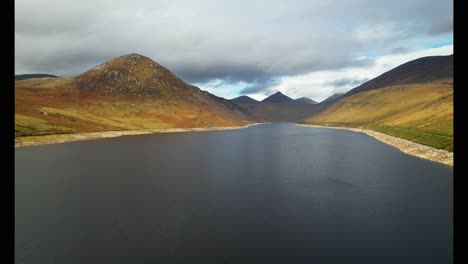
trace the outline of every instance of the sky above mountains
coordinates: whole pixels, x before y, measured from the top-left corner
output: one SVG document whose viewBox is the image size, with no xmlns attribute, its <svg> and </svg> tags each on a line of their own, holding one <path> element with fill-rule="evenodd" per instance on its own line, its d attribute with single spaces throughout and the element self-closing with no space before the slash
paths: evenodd
<svg viewBox="0 0 468 264">
<path fill-rule="evenodd" d="M 15 0 L 15 70 L 16 74 L 31 73 L 46 73 L 64 76 L 77 75 L 98 64 L 115 57 L 134 52 L 147 56 L 168 68 L 187 82 L 229 99 L 245 93 L 257 100 L 279 90 L 293 98 L 305 96 L 320 101 L 335 92 L 344 92 L 390 69 L 410 60 L 429 55 L 448 55 L 453 53 L 453 1 L 441 0 L 405 0 L 383 1 L 379 0 L 327 1 L 267 1 L 245 0 L 229 1 L 200 1 L 178 0 L 166 1 L 144 0 L 125 1 L 89 0 L 76 1 L 66 0 Z"/>
</svg>

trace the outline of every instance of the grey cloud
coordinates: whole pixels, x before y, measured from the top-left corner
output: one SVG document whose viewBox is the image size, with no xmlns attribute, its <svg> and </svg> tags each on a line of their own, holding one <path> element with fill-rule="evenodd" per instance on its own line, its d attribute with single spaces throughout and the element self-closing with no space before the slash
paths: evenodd
<svg viewBox="0 0 468 264">
<path fill-rule="evenodd" d="M 391 51 L 392 54 L 398 54 L 407 53 L 409 51 L 408 48 L 400 46 L 398 47 L 392 48 Z"/>
<path fill-rule="evenodd" d="M 181 76 L 185 81 L 198 83 L 207 81 L 213 79 L 223 79 L 229 83 L 233 83 L 241 81 L 253 83 L 254 82 L 259 83 L 264 82 L 274 77 L 289 76 L 301 74 L 316 70 L 335 68 L 342 68 L 352 66 L 369 66 L 374 64 L 373 59 L 354 60 L 350 58 L 347 60 L 332 58 L 325 58 L 325 56 L 316 55 L 317 61 L 301 61 L 299 55 L 295 62 L 293 58 L 282 59 L 280 55 L 272 55 L 277 57 L 277 61 L 269 65 L 263 66 L 253 63 L 243 62 L 239 62 L 232 58 L 232 61 L 227 61 L 214 63 L 208 66 L 204 65 L 196 65 L 199 63 L 181 65 L 175 64 L 173 70 L 176 74 Z M 274 84 L 274 82 L 269 82 L 264 85 L 270 84 Z M 289 63 L 293 65 L 286 65 Z"/>
<path fill-rule="evenodd" d="M 252 85 L 241 90 L 240 94 L 253 94 L 261 92 L 268 94 L 272 92 L 272 87 L 273 87 L 279 83 L 277 79 L 273 78 L 267 78 L 263 80 L 258 80 L 254 81 Z"/>
<path fill-rule="evenodd" d="M 453 32 L 453 19 L 448 19 L 445 21 L 440 22 L 442 23 L 436 23 L 431 26 L 429 33 L 433 35 L 437 35 L 442 34 L 449 33 Z"/>
<path fill-rule="evenodd" d="M 361 84 L 369 80 L 369 78 L 361 78 L 355 77 L 353 78 L 343 78 L 334 80 L 327 83 L 329 85 L 331 85 L 335 87 L 352 86 L 356 86 Z"/>
<path fill-rule="evenodd" d="M 366 0 L 344 1 L 268 1 L 254 0 L 224 1 L 206 0 L 201 3 L 187 0 L 162 1 L 146 0 L 125 1 L 91 0 L 74 1 L 68 0 L 15 0 L 15 73 L 43 72 L 64 76 L 75 75 L 116 56 L 134 52 L 147 56 L 168 68 L 189 83 L 199 83 L 221 78 L 226 83 L 246 82 L 251 84 L 243 92 L 261 92 L 276 84 L 275 80 L 282 76 L 292 76 L 315 71 L 339 69 L 354 66 L 364 66 L 373 64 L 373 59 L 355 60 L 368 54 L 384 54 L 406 42 L 429 37 L 438 32 L 450 32 L 453 27 L 452 20 L 453 4 L 440 0 L 429 1 L 417 0 L 409 2 L 405 0 L 385 1 Z"/>
</svg>

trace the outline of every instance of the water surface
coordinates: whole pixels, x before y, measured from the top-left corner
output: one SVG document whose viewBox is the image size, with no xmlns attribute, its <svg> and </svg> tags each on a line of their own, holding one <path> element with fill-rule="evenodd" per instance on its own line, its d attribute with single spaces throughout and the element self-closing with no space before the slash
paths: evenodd
<svg viewBox="0 0 468 264">
<path fill-rule="evenodd" d="M 304 127 L 287 124 L 270 124 L 235 130 L 140 135 L 15 149 L 15 263 L 273 263 L 452 263 L 452 253 L 453 171 L 451 167 L 407 155 L 364 134 L 341 130 Z"/>
</svg>

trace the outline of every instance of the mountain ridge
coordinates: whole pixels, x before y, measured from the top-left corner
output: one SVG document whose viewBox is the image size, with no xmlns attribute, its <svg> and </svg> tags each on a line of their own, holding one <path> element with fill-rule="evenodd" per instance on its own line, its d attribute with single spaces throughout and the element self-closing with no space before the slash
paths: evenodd
<svg viewBox="0 0 468 264">
<path fill-rule="evenodd" d="M 335 93 L 333 94 L 322 101 L 319 103 L 333 103 L 341 99 L 345 93 Z"/>
<path fill-rule="evenodd" d="M 413 84 L 429 82 L 444 79 L 453 79 L 453 54 L 450 55 L 442 56 L 430 56 L 418 58 L 414 60 L 409 61 L 394 68 L 356 87 L 345 93 L 343 97 L 347 97 L 358 93 L 395 85 Z"/>
<path fill-rule="evenodd" d="M 310 103 L 315 101 L 305 97 L 299 98 L 295 100 L 279 91 L 273 94 L 272 94 L 261 101 L 250 102 L 252 101 L 244 98 L 250 98 L 249 96 L 243 95 L 230 100 L 238 104 L 249 112 L 254 117 L 259 120 L 264 120 L 272 122 L 293 122 L 301 120 L 309 115 L 320 111 L 326 108 L 329 104 Z"/>
<path fill-rule="evenodd" d="M 301 97 L 294 100 L 297 102 L 311 104 L 316 104 L 319 103 L 309 98 L 305 97 Z"/>
<path fill-rule="evenodd" d="M 229 100 L 231 101 L 238 104 L 241 103 L 248 103 L 253 104 L 260 103 L 260 102 L 250 97 L 245 95 L 242 95 L 240 96 Z"/>
</svg>

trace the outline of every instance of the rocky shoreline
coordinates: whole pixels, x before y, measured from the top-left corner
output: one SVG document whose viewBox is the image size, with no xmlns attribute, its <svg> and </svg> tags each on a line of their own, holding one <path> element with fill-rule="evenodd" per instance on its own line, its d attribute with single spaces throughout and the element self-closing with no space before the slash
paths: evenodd
<svg viewBox="0 0 468 264">
<path fill-rule="evenodd" d="M 317 125 L 295 124 L 301 126 L 315 127 L 322 128 L 339 129 L 352 131 L 366 134 L 374 138 L 387 144 L 397 148 L 401 151 L 407 154 L 426 159 L 436 162 L 442 163 L 453 167 L 453 153 L 445 150 L 438 149 L 428 146 L 417 143 L 407 140 L 395 137 L 379 132 L 371 130 L 358 128 L 344 127 L 322 126 Z"/>
<path fill-rule="evenodd" d="M 85 133 L 67 134 L 48 135 L 40 136 L 35 136 L 21 137 L 15 138 L 15 147 L 33 146 L 36 145 L 53 144 L 69 142 L 75 141 L 90 140 L 104 138 L 116 137 L 128 135 L 136 135 L 156 133 L 186 132 L 193 131 L 202 131 L 223 130 L 240 129 L 264 123 L 252 123 L 243 126 L 221 127 L 212 127 L 190 128 L 171 128 L 152 130 L 130 130 L 116 131 L 94 132 Z"/>
</svg>

